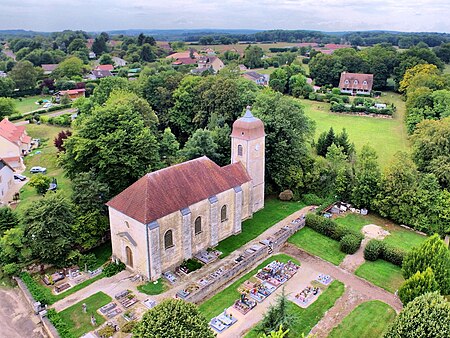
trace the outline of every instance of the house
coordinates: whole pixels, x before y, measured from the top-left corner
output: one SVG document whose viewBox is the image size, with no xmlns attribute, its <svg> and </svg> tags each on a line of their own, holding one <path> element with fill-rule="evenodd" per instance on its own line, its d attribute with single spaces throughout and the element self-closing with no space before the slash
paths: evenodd
<svg viewBox="0 0 450 338">
<path fill-rule="evenodd" d="M 341 93 L 344 93 L 354 95 L 370 95 L 372 90 L 373 82 L 373 74 L 350 73 L 345 72 L 341 73 L 339 86 Z"/>
<path fill-rule="evenodd" d="M 7 204 L 8 201 L 7 198 L 8 193 L 11 187 L 14 182 L 14 170 L 7 162 L 0 158 L 0 206 L 3 204 Z"/>
<path fill-rule="evenodd" d="M 22 168 L 23 164 L 22 157 L 30 152 L 31 146 L 31 137 L 27 135 L 26 131 L 24 126 L 17 126 L 11 122 L 5 117 L 0 123 L 0 157 L 9 164 L 14 163 L 13 168 Z"/>
<path fill-rule="evenodd" d="M 44 75 L 48 75 L 52 73 L 58 66 L 58 64 L 42 64 L 41 67 L 43 69 L 44 73 Z"/>
<path fill-rule="evenodd" d="M 95 59 L 96 57 L 96 53 L 92 52 L 89 52 L 89 59 Z"/>
<path fill-rule="evenodd" d="M 168 59 L 173 59 L 172 65 L 178 66 L 179 65 L 192 65 L 197 63 L 197 59 L 200 57 L 198 53 L 193 50 L 189 50 L 191 51 L 173 53 L 165 58 Z"/>
<path fill-rule="evenodd" d="M 123 261 L 130 271 L 155 281 L 165 272 L 176 268 L 185 260 L 210 247 L 216 246 L 221 240 L 241 232 L 242 222 L 264 207 L 265 137 L 264 126 L 262 121 L 254 117 L 248 107 L 244 116 L 234 122 L 231 135 L 231 164 L 221 167 L 205 156 L 147 174 L 120 193 L 107 203 L 109 213 L 113 260 Z"/>
<path fill-rule="evenodd" d="M 61 98 L 62 97 L 66 95 L 73 101 L 81 97 L 85 97 L 85 91 L 87 91 L 83 88 L 84 89 L 74 89 L 62 91 L 60 91 L 55 94 L 56 98 L 56 101 L 59 102 Z"/>
<path fill-rule="evenodd" d="M 114 64 L 117 67 L 123 67 L 127 65 L 127 61 L 124 60 L 124 59 L 117 57 L 112 57 Z"/>
<path fill-rule="evenodd" d="M 270 75 L 266 74 L 261 74 L 254 71 L 249 71 L 241 75 L 243 77 L 254 82 L 258 85 L 267 86 L 269 83 Z"/>
<path fill-rule="evenodd" d="M 91 50 L 94 42 L 96 40 L 92 38 L 88 38 L 90 39 L 87 39 L 86 44 L 86 48 L 87 46 L 88 50 Z"/>
<path fill-rule="evenodd" d="M 110 64 L 106 64 L 108 65 L 98 65 L 93 69 L 95 70 L 108 71 L 112 71 L 114 70 L 114 66 Z"/>
<path fill-rule="evenodd" d="M 89 77 L 91 79 L 99 79 L 107 77 L 110 77 L 114 75 L 108 70 L 104 70 L 94 69 L 91 73 Z"/>
<path fill-rule="evenodd" d="M 190 71 L 193 73 L 201 73 L 207 70 L 213 69 L 211 70 L 215 73 L 216 73 L 221 70 L 224 66 L 224 64 L 218 57 L 212 56 L 200 56 L 198 60 L 197 61 L 197 68 Z"/>
</svg>

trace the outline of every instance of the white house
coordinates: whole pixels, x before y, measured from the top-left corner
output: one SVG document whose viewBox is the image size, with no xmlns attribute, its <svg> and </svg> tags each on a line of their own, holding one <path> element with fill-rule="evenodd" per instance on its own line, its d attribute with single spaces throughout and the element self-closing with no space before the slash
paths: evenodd
<svg viewBox="0 0 450 338">
<path fill-rule="evenodd" d="M 12 185 L 14 181 L 14 169 L 10 166 L 4 160 L 0 158 L 0 206 L 4 205 L 2 204 L 7 204 L 7 196 L 8 192 Z"/>
</svg>

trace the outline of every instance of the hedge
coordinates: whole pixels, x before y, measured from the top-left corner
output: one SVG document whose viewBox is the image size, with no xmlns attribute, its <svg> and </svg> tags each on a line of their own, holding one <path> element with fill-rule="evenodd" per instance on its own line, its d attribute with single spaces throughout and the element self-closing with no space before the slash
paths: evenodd
<svg viewBox="0 0 450 338">
<path fill-rule="evenodd" d="M 361 233 L 352 230 L 342 225 L 338 224 L 332 220 L 316 214 L 307 214 L 306 219 L 305 225 L 318 232 L 337 241 L 340 241 L 340 247 L 341 251 L 348 254 L 352 254 L 358 250 L 364 237 Z"/>
<path fill-rule="evenodd" d="M 378 259 L 382 259 L 389 262 L 393 264 L 401 267 L 403 260 L 406 255 L 406 252 L 400 249 L 394 247 L 384 242 L 378 240 L 372 239 L 374 240 L 369 241 L 366 246 L 364 250 L 364 258 L 370 261 L 374 261 Z"/>
<path fill-rule="evenodd" d="M 28 289 L 32 295 L 34 299 L 42 304 L 51 304 L 48 293 L 43 292 L 42 288 L 34 278 L 29 274 L 25 272 L 22 272 L 19 276 L 26 285 Z"/>
<path fill-rule="evenodd" d="M 77 338 L 70 332 L 70 328 L 69 326 L 61 317 L 56 311 L 55 309 L 49 309 L 47 312 L 47 316 L 49 320 L 54 326 L 58 332 L 61 338 Z"/>
</svg>

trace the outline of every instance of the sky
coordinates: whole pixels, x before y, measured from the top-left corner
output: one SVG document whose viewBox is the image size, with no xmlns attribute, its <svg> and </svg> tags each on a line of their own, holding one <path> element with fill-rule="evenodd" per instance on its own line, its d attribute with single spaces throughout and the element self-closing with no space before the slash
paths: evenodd
<svg viewBox="0 0 450 338">
<path fill-rule="evenodd" d="M 0 0 L 0 29 L 22 29 L 40 31 L 60 31 L 66 29 L 79 29 L 87 31 L 96 31 L 122 29 L 196 29 L 200 28 L 243 29 L 306 29 L 326 31 L 378 30 L 450 32 L 450 21 L 448 17 L 450 10 L 450 0 L 240 0 L 68 0 Z"/>
</svg>

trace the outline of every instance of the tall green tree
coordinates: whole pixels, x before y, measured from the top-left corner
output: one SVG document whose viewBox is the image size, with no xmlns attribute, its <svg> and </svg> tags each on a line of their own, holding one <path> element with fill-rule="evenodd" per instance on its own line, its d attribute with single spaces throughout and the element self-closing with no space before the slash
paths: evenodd
<svg viewBox="0 0 450 338">
<path fill-rule="evenodd" d="M 446 295 L 450 293 L 450 252 L 444 241 L 441 240 L 437 234 L 429 237 L 429 238 L 419 246 L 412 249 L 403 260 L 402 271 L 405 279 L 411 278 L 417 271 L 425 272 L 427 268 L 431 268 L 433 272 L 441 294 Z"/>
<path fill-rule="evenodd" d="M 18 61 L 12 69 L 9 75 L 14 82 L 16 86 L 19 90 L 23 90 L 33 88 L 36 86 L 36 82 L 38 77 L 38 73 L 32 63 L 28 61 Z"/>
<path fill-rule="evenodd" d="M 61 192 L 49 194 L 32 204 L 24 211 L 22 221 L 25 227 L 25 235 L 30 245 L 34 257 L 45 263 L 62 265 L 71 249 L 74 237 L 73 229 L 74 219 L 73 206 Z"/>
<path fill-rule="evenodd" d="M 19 221 L 17 215 L 8 207 L 1 207 L 0 210 L 0 235 L 1 237 L 4 233 L 4 232 L 10 229 L 19 225 Z"/>
<path fill-rule="evenodd" d="M 263 49 L 258 46 L 254 45 L 250 46 L 250 44 L 245 50 L 244 54 L 244 58 L 243 61 L 245 66 L 249 68 L 257 68 L 262 67 L 263 63 L 263 62 L 262 58 L 264 54 Z"/>
<path fill-rule="evenodd" d="M 281 93 L 285 93 L 287 91 L 288 87 L 287 88 L 288 82 L 288 76 L 286 71 L 282 68 L 277 68 L 270 76 L 269 85 L 272 89 Z"/>
<path fill-rule="evenodd" d="M 429 337 L 447 337 L 450 330 L 450 303 L 436 292 L 423 295 L 416 298 L 412 301 L 408 303 L 396 318 L 394 322 L 383 337 L 385 338 L 406 338 Z"/>
<path fill-rule="evenodd" d="M 119 77 L 107 77 L 102 79 L 101 78 L 99 85 L 95 87 L 93 97 L 91 98 L 94 103 L 101 105 L 105 103 L 108 99 L 111 93 L 115 90 L 128 90 L 130 87 L 129 80 Z"/>
<path fill-rule="evenodd" d="M 81 213 L 87 213 L 95 211 L 98 211 L 104 214 L 106 210 L 105 207 L 105 203 L 112 197 L 109 192 L 108 184 L 98 181 L 95 172 L 92 171 L 88 172 L 80 172 L 72 179 L 73 191 L 72 198 L 73 202 L 78 208 Z"/>
<path fill-rule="evenodd" d="M 335 87 L 337 87 L 339 83 L 340 75 L 345 69 L 341 62 L 339 58 L 332 55 L 328 55 L 320 53 L 311 60 L 309 64 L 311 77 L 315 80 L 315 83 L 319 86 L 332 84 Z"/>
<path fill-rule="evenodd" d="M 97 56 L 102 55 L 102 54 L 107 52 L 108 50 L 106 43 L 106 41 L 104 35 L 100 35 L 96 37 L 92 45 L 92 50 Z"/>
<path fill-rule="evenodd" d="M 289 311 L 288 306 L 288 300 L 283 290 L 282 294 L 278 296 L 275 304 L 270 306 L 268 310 L 264 315 L 263 320 L 256 326 L 256 331 L 261 334 L 269 334 L 281 328 L 281 327 L 288 330 L 293 326 L 294 318 Z"/>
<path fill-rule="evenodd" d="M 82 76 L 85 68 L 84 65 L 83 61 L 77 57 L 73 56 L 72 56 L 63 61 L 54 71 L 52 74 L 55 78 L 67 78 L 71 79 L 74 78 L 78 78 Z"/>
<path fill-rule="evenodd" d="M 161 160 L 166 166 L 174 165 L 177 161 L 177 156 L 180 146 L 180 145 L 175 136 L 171 131 L 170 128 L 166 128 L 163 133 L 160 140 L 159 145 L 159 152 Z"/>
<path fill-rule="evenodd" d="M 16 104 L 15 100 L 11 98 L 1 97 L 0 98 L 0 119 L 3 119 L 3 117 L 11 115 L 17 112 L 16 108 Z"/>
<path fill-rule="evenodd" d="M 15 88 L 15 84 L 13 80 L 9 77 L 0 77 L 0 97 L 6 97 L 11 96 Z"/>
<path fill-rule="evenodd" d="M 198 310 L 196 305 L 180 300 L 170 299 L 162 302 L 155 307 L 145 313 L 141 321 L 137 324 L 133 330 L 133 337 L 141 338 L 152 337 L 161 337 L 210 338 L 216 337 L 209 327 L 206 319 Z"/>
<path fill-rule="evenodd" d="M 220 157 L 218 150 L 218 146 L 215 142 L 212 134 L 210 130 L 204 129 L 197 129 L 190 138 L 189 138 L 184 147 L 181 151 L 181 155 L 185 160 L 189 160 L 197 158 L 202 156 L 206 156 L 212 160 L 216 162 Z"/>
<path fill-rule="evenodd" d="M 435 279 L 432 269 L 428 267 L 424 272 L 418 271 L 408 279 L 406 281 L 399 289 L 398 293 L 399 297 L 404 305 L 405 305 L 417 297 L 426 293 L 431 292 L 439 291 L 439 286 Z"/>
<path fill-rule="evenodd" d="M 381 180 L 381 171 L 379 167 L 377 154 L 375 150 L 368 145 L 364 145 L 356 161 L 355 168 L 355 181 L 352 193 L 352 203 L 359 207 L 371 208 L 373 205 L 380 188 Z"/>
<path fill-rule="evenodd" d="M 88 172 L 93 171 L 97 177 L 99 182 L 110 185 L 110 194 L 114 195 L 120 192 L 148 172 L 160 168 L 160 164 L 157 140 L 151 124 L 147 127 L 146 113 L 152 108 L 139 103 L 135 94 L 128 93 L 130 100 L 121 95 L 117 97 L 112 97 L 102 106 L 96 107 L 89 116 L 83 116 L 77 125 L 72 136 L 65 141 L 66 152 L 60 157 L 64 168 L 69 177 L 73 179 L 81 172 Z"/>
</svg>

